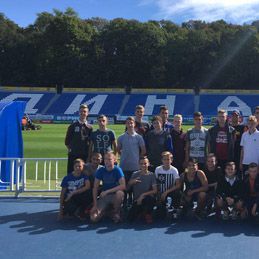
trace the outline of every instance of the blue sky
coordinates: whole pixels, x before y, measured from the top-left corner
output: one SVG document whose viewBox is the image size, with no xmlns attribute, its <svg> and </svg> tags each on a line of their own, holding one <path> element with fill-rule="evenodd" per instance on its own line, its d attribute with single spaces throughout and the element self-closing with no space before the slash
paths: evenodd
<svg viewBox="0 0 259 259">
<path fill-rule="evenodd" d="M 53 8 L 63 11 L 68 7 L 72 7 L 79 15 L 82 18 L 100 17 L 110 19 L 121 17 L 128 19 L 136 19 L 142 21 L 168 19 L 178 23 L 192 19 L 203 20 L 208 22 L 220 19 L 223 19 L 229 22 L 238 24 L 249 23 L 254 20 L 259 20 L 259 0 L 0 0 L 0 11 L 10 19 L 21 26 L 25 27 L 34 22 L 38 13 L 45 11 L 52 12 Z"/>
</svg>

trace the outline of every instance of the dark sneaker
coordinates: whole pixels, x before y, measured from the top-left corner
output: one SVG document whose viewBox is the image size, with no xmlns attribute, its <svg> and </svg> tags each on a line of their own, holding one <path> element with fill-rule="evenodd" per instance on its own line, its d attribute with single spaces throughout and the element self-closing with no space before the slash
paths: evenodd
<svg viewBox="0 0 259 259">
<path fill-rule="evenodd" d="M 113 222 L 117 224 L 117 223 L 121 222 L 121 218 L 119 214 L 120 213 L 114 213 L 112 217 Z"/>
<path fill-rule="evenodd" d="M 232 210 L 231 217 L 232 220 L 237 220 L 239 216 L 238 211 L 234 210 Z"/>
<path fill-rule="evenodd" d="M 201 220 L 205 219 L 206 215 L 206 212 L 200 211 L 195 211 L 194 215 L 196 219 Z"/>
</svg>

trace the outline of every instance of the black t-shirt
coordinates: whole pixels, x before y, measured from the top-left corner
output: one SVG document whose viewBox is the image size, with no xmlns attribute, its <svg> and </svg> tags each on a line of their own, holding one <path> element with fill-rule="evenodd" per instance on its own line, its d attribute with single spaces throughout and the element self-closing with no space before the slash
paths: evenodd
<svg viewBox="0 0 259 259">
<path fill-rule="evenodd" d="M 223 175 L 222 171 L 220 167 L 216 167 L 215 170 L 211 171 L 210 171 L 206 168 L 205 167 L 204 172 L 207 178 L 209 186 L 211 184 L 218 183 L 221 179 L 223 176 Z M 209 191 L 214 189 L 214 187 L 209 187 Z"/>
<path fill-rule="evenodd" d="M 234 161 L 237 163 L 239 163 L 240 159 L 241 146 L 240 145 L 241 139 L 243 134 L 247 129 L 248 128 L 244 125 L 239 125 L 235 126 L 231 126 L 235 128 L 235 135 L 234 152 Z"/>
<path fill-rule="evenodd" d="M 142 136 L 144 137 L 147 132 L 149 131 L 150 127 L 149 123 L 145 121 L 139 122 L 135 121 L 135 129 L 136 133 L 137 133 Z"/>
<path fill-rule="evenodd" d="M 79 156 L 81 155 L 88 156 L 88 152 L 90 140 L 90 135 L 92 131 L 92 126 L 88 124 L 82 123 L 78 121 L 77 121 L 73 123 L 68 127 L 66 136 L 65 141 L 65 145 L 69 147 L 70 149 L 70 154 L 72 155 Z"/>
<path fill-rule="evenodd" d="M 235 147 L 236 145 L 240 146 L 241 138 L 243 133 L 246 131 L 247 127 L 244 125 L 239 125 L 235 126 L 231 126 L 235 128 L 235 139 L 236 137 L 235 142 Z"/>
</svg>

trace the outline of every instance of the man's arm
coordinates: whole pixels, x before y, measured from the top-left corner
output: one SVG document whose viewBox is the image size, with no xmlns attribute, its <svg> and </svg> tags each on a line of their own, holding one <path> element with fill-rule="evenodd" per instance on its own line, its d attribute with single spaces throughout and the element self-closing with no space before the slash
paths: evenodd
<svg viewBox="0 0 259 259">
<path fill-rule="evenodd" d="M 152 185 L 152 190 L 146 192 L 141 194 L 138 198 L 137 200 L 137 204 L 139 205 L 141 204 L 143 199 L 147 196 L 151 195 L 155 195 L 157 192 L 157 185 L 155 184 Z"/>
<path fill-rule="evenodd" d="M 67 147 L 68 151 L 70 150 L 70 146 L 73 133 L 72 124 L 68 127 L 65 139 L 65 146 Z"/>
<path fill-rule="evenodd" d="M 72 192 L 73 194 L 74 195 L 82 193 L 90 189 L 90 182 L 87 178 L 85 181 L 85 183 L 83 187 L 76 190 Z"/>
<path fill-rule="evenodd" d="M 123 177 L 122 176 L 119 180 L 119 185 L 113 188 L 107 190 L 101 193 L 102 197 L 104 195 L 110 194 L 108 193 L 113 193 L 118 191 L 122 191 L 126 190 L 125 178 Z"/>
<path fill-rule="evenodd" d="M 155 184 L 153 185 L 152 186 L 152 190 L 146 192 L 141 194 L 142 197 L 143 195 L 143 198 L 149 195 L 155 195 L 157 192 L 157 185 Z"/>
<path fill-rule="evenodd" d="M 67 189 L 66 187 L 62 187 L 62 189 L 60 195 L 60 206 L 58 219 L 60 220 L 63 219 L 64 211 L 64 210 L 65 194 L 67 190 Z"/>
<path fill-rule="evenodd" d="M 193 193 L 206 192 L 208 189 L 208 182 L 206 177 L 203 171 L 199 170 L 197 173 L 199 179 L 200 179 L 202 186 L 199 188 L 192 190 Z"/>
<path fill-rule="evenodd" d="M 145 142 L 142 136 L 140 136 L 139 144 L 140 148 L 140 156 L 142 156 L 146 155 L 146 149 Z"/>
<path fill-rule="evenodd" d="M 145 145 L 144 145 L 140 147 L 140 155 L 142 156 L 146 155 L 146 149 Z"/>
<path fill-rule="evenodd" d="M 97 197 L 98 191 L 100 184 L 100 180 L 96 178 L 95 177 L 93 191 L 92 190 L 93 197 L 93 208 L 96 208 L 97 206 Z"/>
<path fill-rule="evenodd" d="M 87 162 L 90 162 L 91 160 L 92 155 L 93 151 L 93 142 L 94 141 L 90 140 L 88 151 L 88 157 Z"/>
<path fill-rule="evenodd" d="M 89 188 L 90 190 L 90 182 L 87 178 L 84 183 L 84 186 L 83 187 L 73 191 L 74 192 L 69 193 L 65 201 L 67 201 L 73 197 L 71 196 L 75 196 L 74 195 L 82 193 L 88 190 Z"/>
<path fill-rule="evenodd" d="M 185 152 L 185 156 L 184 167 L 188 167 L 187 166 L 189 159 L 189 154 L 190 144 L 188 139 L 186 137 Z"/>
<path fill-rule="evenodd" d="M 243 163 L 244 153 L 244 149 L 245 148 L 241 147 L 240 158 L 240 162 L 239 167 L 240 171 L 243 171 Z"/>
<path fill-rule="evenodd" d="M 118 154 L 121 155 L 122 146 L 120 137 L 119 136 L 117 143 L 116 149 Z"/>
<path fill-rule="evenodd" d="M 162 193 L 161 197 L 164 201 L 166 197 L 166 196 L 172 192 L 177 191 L 175 190 L 180 190 L 181 186 L 181 182 L 179 177 L 178 179 L 175 180 L 175 185 L 173 186 L 163 193 Z"/>
<path fill-rule="evenodd" d="M 173 153 L 173 147 L 171 135 L 168 135 L 167 137 L 166 144 L 167 150 L 172 153 Z"/>
<path fill-rule="evenodd" d="M 114 154 L 116 157 L 117 151 L 117 141 L 114 139 L 112 142 L 112 146 Z"/>
</svg>

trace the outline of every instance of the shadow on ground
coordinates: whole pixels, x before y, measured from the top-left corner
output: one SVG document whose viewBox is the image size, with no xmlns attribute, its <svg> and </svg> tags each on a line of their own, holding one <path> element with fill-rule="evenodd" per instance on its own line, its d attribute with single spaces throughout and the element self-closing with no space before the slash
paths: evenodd
<svg viewBox="0 0 259 259">
<path fill-rule="evenodd" d="M 232 221 L 228 222 L 217 221 L 213 218 L 208 219 L 201 221 L 191 220 L 183 220 L 172 223 L 164 222 L 155 222 L 151 225 L 146 225 L 139 222 L 132 224 L 126 223 L 114 224 L 108 218 L 96 224 L 92 224 L 87 220 L 82 221 L 78 219 L 68 219 L 61 221 L 57 221 L 58 210 L 48 210 L 46 211 L 29 213 L 27 212 L 0 216 L 0 225 L 7 224 L 13 229 L 17 229 L 17 232 L 23 233 L 27 233 L 30 235 L 37 235 L 59 230 L 70 230 L 82 232 L 83 231 L 94 231 L 98 234 L 102 234 L 114 232 L 121 229 L 130 229 L 136 231 L 143 231 L 153 229 L 164 229 L 165 234 L 171 235 L 184 232 L 190 232 L 192 238 L 198 238 L 217 233 L 227 237 L 237 236 L 241 234 L 248 236 L 259 236 L 259 225 L 249 222 Z"/>
</svg>

